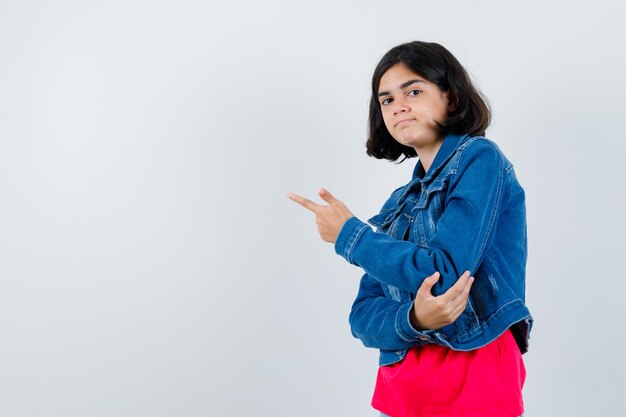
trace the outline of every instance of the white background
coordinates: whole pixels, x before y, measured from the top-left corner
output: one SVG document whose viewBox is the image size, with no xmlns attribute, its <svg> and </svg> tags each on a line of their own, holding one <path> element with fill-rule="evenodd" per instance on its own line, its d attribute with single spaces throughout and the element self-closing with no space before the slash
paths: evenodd
<svg viewBox="0 0 626 417">
<path fill-rule="evenodd" d="M 361 274 L 318 238 L 312 215 L 283 196 L 288 190 L 314 198 L 319 186 L 326 186 L 363 220 L 375 214 L 391 191 L 409 180 L 415 159 L 399 165 L 366 157 L 364 147 L 371 72 L 383 54 L 398 43 L 419 39 L 443 44 L 464 64 L 492 105 L 495 120 L 487 133 L 508 155 L 527 194 L 529 237 L 527 301 L 536 321 L 526 362 L 528 377 L 524 392 L 527 416 L 623 416 L 624 356 L 624 221 L 626 57 L 623 2 L 395 1 L 239 2 L 181 1 L 0 1 L 0 416 L 376 416 L 370 406 L 378 355 L 351 337 L 347 317 Z"/>
</svg>

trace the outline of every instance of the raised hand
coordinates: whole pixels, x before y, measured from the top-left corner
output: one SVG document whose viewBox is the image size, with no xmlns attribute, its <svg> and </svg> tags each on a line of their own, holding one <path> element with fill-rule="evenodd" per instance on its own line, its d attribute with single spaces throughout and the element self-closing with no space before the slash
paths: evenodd
<svg viewBox="0 0 626 417">
<path fill-rule="evenodd" d="M 329 205 L 321 205 L 293 193 L 287 193 L 287 197 L 316 214 L 316 222 L 320 236 L 324 241 L 332 243 L 336 241 L 338 235 L 345 222 L 350 218 L 354 216 L 347 208 L 344 203 L 334 197 L 330 192 L 323 188 L 318 191 L 319 196 Z"/>
</svg>

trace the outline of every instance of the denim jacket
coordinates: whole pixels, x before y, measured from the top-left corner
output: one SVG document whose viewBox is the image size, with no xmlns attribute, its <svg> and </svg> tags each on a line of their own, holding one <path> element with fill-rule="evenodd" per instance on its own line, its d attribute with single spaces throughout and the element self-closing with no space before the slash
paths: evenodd
<svg viewBox="0 0 626 417">
<path fill-rule="evenodd" d="M 447 134 L 428 172 L 417 162 L 411 181 L 393 192 L 378 214 L 368 220 L 377 231 L 355 217 L 350 218 L 341 229 L 335 244 L 336 253 L 365 271 L 349 317 L 352 334 L 366 346 L 380 349 L 380 365 L 388 365 L 404 358 L 409 348 L 434 343 L 456 350 L 467 351 L 487 345 L 510 327 L 522 354 L 527 351 L 532 318 L 525 304 L 525 272 L 527 252 L 525 194 L 516 177 L 512 165 L 494 143 L 485 137 Z M 413 328 L 409 320 L 415 294 L 425 278 L 438 270 L 441 278 L 433 288 L 433 295 L 440 295 L 450 288 L 467 269 L 475 277 L 465 310 L 455 322 L 440 329 L 419 331 Z"/>
</svg>

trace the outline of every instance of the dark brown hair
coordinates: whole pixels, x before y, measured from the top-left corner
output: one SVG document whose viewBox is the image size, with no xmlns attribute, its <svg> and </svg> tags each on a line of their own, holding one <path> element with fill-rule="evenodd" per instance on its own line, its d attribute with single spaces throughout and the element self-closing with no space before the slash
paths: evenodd
<svg viewBox="0 0 626 417">
<path fill-rule="evenodd" d="M 449 101 L 456 104 L 453 110 L 448 112 L 446 119 L 440 126 L 442 138 L 448 133 L 467 134 L 474 136 L 483 136 L 491 118 L 491 113 L 486 100 L 473 85 L 466 71 L 455 57 L 444 47 L 436 43 L 415 41 L 396 46 L 386 53 L 378 64 L 373 74 L 372 81 L 372 94 L 370 104 L 368 138 L 366 143 L 367 155 L 380 159 L 395 161 L 404 154 L 404 158 L 400 162 L 417 155 L 413 148 L 399 143 L 391 136 L 384 123 L 378 99 L 379 84 L 383 75 L 388 69 L 397 64 L 404 64 L 414 72 L 435 84 L 444 92 L 448 92 Z"/>
</svg>

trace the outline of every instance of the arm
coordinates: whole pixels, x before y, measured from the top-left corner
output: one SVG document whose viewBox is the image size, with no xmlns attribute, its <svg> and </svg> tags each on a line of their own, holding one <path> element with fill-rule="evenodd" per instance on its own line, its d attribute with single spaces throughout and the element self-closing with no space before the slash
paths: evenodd
<svg viewBox="0 0 626 417">
<path fill-rule="evenodd" d="M 358 295 L 352 306 L 349 320 L 353 336 L 361 340 L 365 346 L 389 350 L 399 350 L 422 345 L 426 342 L 419 337 L 424 337 L 436 330 L 454 322 L 463 311 L 466 305 L 473 278 L 466 274 L 459 278 L 456 284 L 443 295 L 434 297 L 430 290 L 440 277 L 437 273 L 425 279 L 413 302 L 403 303 L 386 298 L 380 282 L 365 274 L 361 279 Z"/>
<path fill-rule="evenodd" d="M 353 216 L 344 223 L 335 243 L 335 251 L 351 263 L 362 268 L 375 279 L 412 292 L 422 285 L 423 278 L 440 270 L 442 278 L 436 287 L 436 293 L 441 294 L 452 286 L 462 271 L 469 270 L 473 275 L 483 259 L 486 249 L 490 247 L 503 198 L 504 179 L 503 160 L 498 150 L 485 141 L 478 141 L 466 149 L 461 157 L 455 176 L 451 181 L 444 212 L 437 225 L 437 234 L 430 240 L 428 249 L 417 246 L 412 242 L 398 240 L 382 233 L 376 233 L 366 224 Z"/>
<path fill-rule="evenodd" d="M 418 338 L 426 334 L 414 329 L 409 321 L 413 302 L 402 303 L 386 298 L 383 291 L 381 283 L 367 274 L 362 275 L 357 296 L 353 304 L 349 317 L 352 335 L 359 339 L 367 347 L 389 350 L 399 350 L 426 344 Z"/>
</svg>

